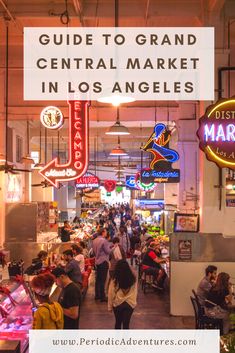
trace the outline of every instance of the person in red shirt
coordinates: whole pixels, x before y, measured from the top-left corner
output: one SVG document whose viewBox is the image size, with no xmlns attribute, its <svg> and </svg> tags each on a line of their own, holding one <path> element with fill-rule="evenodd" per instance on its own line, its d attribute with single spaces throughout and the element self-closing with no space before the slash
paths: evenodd
<svg viewBox="0 0 235 353">
<path fill-rule="evenodd" d="M 151 286 L 161 289 L 163 289 L 164 282 L 166 277 L 167 276 L 165 271 L 162 267 L 161 264 L 166 263 L 167 260 L 160 257 L 161 255 L 159 244 L 155 242 L 151 242 L 143 258 L 142 265 L 142 269 L 146 274 L 153 275 L 155 279 L 153 285 Z"/>
</svg>

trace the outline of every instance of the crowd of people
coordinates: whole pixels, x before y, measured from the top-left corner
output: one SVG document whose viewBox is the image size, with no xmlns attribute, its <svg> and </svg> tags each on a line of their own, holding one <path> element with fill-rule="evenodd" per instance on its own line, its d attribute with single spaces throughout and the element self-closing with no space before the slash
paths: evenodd
<svg viewBox="0 0 235 353">
<path fill-rule="evenodd" d="M 154 278 L 152 286 L 160 290 L 164 290 L 164 283 L 167 275 L 163 265 L 167 263 L 168 259 L 163 259 L 161 253 L 161 244 L 148 233 L 146 228 L 141 227 L 138 215 L 133 214 L 128 204 L 109 208 L 105 207 L 103 211 L 93 223 L 93 230 L 91 236 L 87 242 L 81 241 L 70 244 L 71 248 L 63 251 L 62 260 L 50 273 L 40 273 L 32 279 L 31 286 L 39 303 L 34 312 L 34 329 L 79 329 L 79 318 L 82 301 L 83 279 L 86 258 L 94 258 L 95 282 L 94 301 L 107 302 L 108 310 L 114 312 L 116 329 L 128 329 L 132 314 L 137 304 L 138 282 L 138 271 L 142 271 Z M 26 272 L 32 274 L 36 268 L 38 270 L 47 256 L 46 251 L 41 251 Z M 61 232 L 61 237 L 63 242 L 69 241 L 73 230 L 67 220 Z M 62 289 L 56 302 L 51 302 L 49 294 L 50 294 L 54 283 Z M 78 219 L 75 226 L 81 226 Z"/>
</svg>

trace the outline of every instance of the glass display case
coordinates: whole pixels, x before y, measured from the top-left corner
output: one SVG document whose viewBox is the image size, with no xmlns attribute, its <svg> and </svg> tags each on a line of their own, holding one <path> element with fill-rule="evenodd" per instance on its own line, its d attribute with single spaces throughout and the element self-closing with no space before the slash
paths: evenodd
<svg viewBox="0 0 235 353">
<path fill-rule="evenodd" d="M 8 280 L 1 283 L 1 285 L 9 290 L 10 296 L 0 291 L 0 340 L 20 340 L 21 344 L 21 353 L 24 353 L 28 347 L 28 336 L 29 330 L 32 326 L 32 302 L 28 293 L 27 293 L 23 284 Z"/>
</svg>

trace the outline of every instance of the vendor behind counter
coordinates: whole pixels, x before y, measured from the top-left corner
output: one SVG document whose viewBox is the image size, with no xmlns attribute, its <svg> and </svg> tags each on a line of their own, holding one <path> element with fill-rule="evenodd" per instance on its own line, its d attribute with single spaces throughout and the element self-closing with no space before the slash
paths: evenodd
<svg viewBox="0 0 235 353">
<path fill-rule="evenodd" d="M 48 256 L 48 253 L 46 251 L 42 250 L 38 253 L 38 254 L 36 258 L 32 259 L 32 264 L 25 270 L 25 274 L 30 275 L 28 276 L 38 274 L 42 268 Z"/>
</svg>

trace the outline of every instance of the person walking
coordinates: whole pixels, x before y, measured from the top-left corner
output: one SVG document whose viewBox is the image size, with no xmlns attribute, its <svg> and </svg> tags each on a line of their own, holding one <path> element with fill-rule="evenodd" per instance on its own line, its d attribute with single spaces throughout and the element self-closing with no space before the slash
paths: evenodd
<svg viewBox="0 0 235 353">
<path fill-rule="evenodd" d="M 100 228 L 98 235 L 93 241 L 93 251 L 95 255 L 96 274 L 95 287 L 95 300 L 99 300 L 102 302 L 108 301 L 105 295 L 105 284 L 107 276 L 109 264 L 109 255 L 111 251 L 111 245 L 106 238 L 107 234 L 107 230 L 103 228 L 101 230 Z"/>
<path fill-rule="evenodd" d="M 126 260 L 119 260 L 116 265 L 113 278 L 110 283 L 108 293 L 108 310 L 114 312 L 115 318 L 115 329 L 129 329 L 130 320 L 134 310 L 137 304 L 137 281 L 135 276 Z"/>
<path fill-rule="evenodd" d="M 126 259 L 126 255 L 122 247 L 120 246 L 118 237 L 114 237 L 112 241 L 113 245 L 113 247 L 110 254 L 109 259 L 110 262 L 109 271 L 110 278 L 113 278 L 116 265 L 118 261 L 122 259 Z"/>
</svg>

